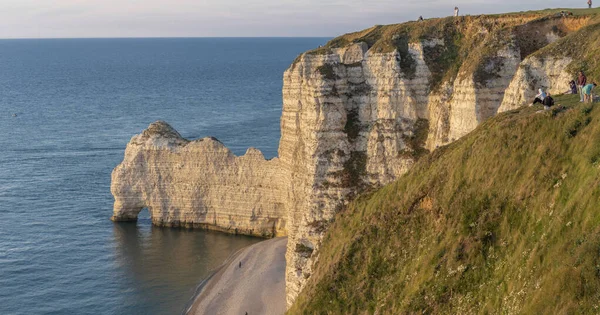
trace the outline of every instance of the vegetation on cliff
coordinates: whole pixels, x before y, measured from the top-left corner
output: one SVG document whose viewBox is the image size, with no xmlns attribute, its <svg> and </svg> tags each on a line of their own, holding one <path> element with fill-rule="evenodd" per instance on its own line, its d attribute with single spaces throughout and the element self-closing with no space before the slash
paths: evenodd
<svg viewBox="0 0 600 315">
<path fill-rule="evenodd" d="M 539 57 L 554 56 L 565 56 L 573 58 L 573 62 L 569 67 L 570 72 L 575 73 L 581 70 L 585 71 L 589 78 L 600 80 L 600 9 L 595 9 L 591 10 L 585 10 L 595 13 L 586 24 L 587 25 L 569 36 L 562 38 L 552 45 L 545 47 L 534 54 Z"/>
<path fill-rule="evenodd" d="M 409 52 L 412 43 L 432 41 L 436 44 L 423 45 L 425 61 L 430 69 L 434 69 L 430 83 L 430 90 L 436 90 L 444 82 L 451 82 L 458 77 L 473 76 L 477 84 L 484 85 L 488 79 L 493 79 L 502 63 L 502 57 L 499 53 L 508 46 L 514 46 L 519 51 L 521 60 L 552 43 L 555 38 L 569 37 L 559 44 L 545 51 L 558 51 L 562 54 L 580 60 L 574 67 L 595 69 L 596 58 L 600 45 L 594 42 L 596 48 L 586 52 L 577 51 L 577 47 L 581 47 L 590 38 L 583 34 L 597 34 L 600 20 L 600 9 L 582 10 L 566 10 L 573 14 L 565 18 L 560 15 L 561 9 L 506 14 L 453 17 L 410 22 L 390 25 L 377 25 L 365 30 L 348 34 L 335 38 L 322 47 L 308 52 L 308 54 L 331 54 L 333 49 L 345 47 L 354 43 L 365 42 L 372 53 L 386 53 L 397 51 L 400 56 L 400 66 L 405 76 L 410 79 L 414 77 L 416 69 L 415 61 Z M 567 36 L 591 25 L 586 31 L 578 36 Z M 569 49 L 563 49 L 562 45 L 570 45 Z"/>
<path fill-rule="evenodd" d="M 421 159 L 409 173 L 393 184 L 357 199 L 338 215 L 323 241 L 315 271 L 290 313 L 381 313 L 517 313 L 540 314 L 571 313 L 598 313 L 600 309 L 600 137 L 600 110 L 589 104 L 579 104 L 577 95 L 557 97 L 558 106 L 550 111 L 539 111 L 540 107 L 530 107 L 501 114 L 485 122 L 469 135 Z"/>
</svg>

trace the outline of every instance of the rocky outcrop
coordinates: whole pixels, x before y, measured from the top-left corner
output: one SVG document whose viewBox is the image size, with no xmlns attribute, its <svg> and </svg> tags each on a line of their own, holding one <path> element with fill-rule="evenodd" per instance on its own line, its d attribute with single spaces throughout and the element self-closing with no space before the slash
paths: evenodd
<svg viewBox="0 0 600 315">
<path fill-rule="evenodd" d="M 531 103 L 537 94 L 540 87 L 544 89 L 553 95 L 565 92 L 568 88 L 568 82 L 573 79 L 573 75 L 567 72 L 567 67 L 572 63 L 572 58 L 568 57 L 552 57 L 548 56 L 542 57 L 534 55 L 523 61 L 506 92 L 498 112 L 502 112 L 518 108 Z"/>
<path fill-rule="evenodd" d="M 185 140 L 164 123 L 159 122 L 131 140 L 127 148 L 124 162 L 113 171 L 112 191 L 115 197 L 114 220 L 135 219 L 142 208 L 149 208 L 154 224 L 199 226 L 246 234 L 267 236 L 288 234 L 286 284 L 288 306 L 292 303 L 310 276 L 318 257 L 320 242 L 337 212 L 360 192 L 389 183 L 408 171 L 416 160 L 427 151 L 460 138 L 497 113 L 521 105 L 530 98 L 535 86 L 542 85 L 554 92 L 560 89 L 568 76 L 569 59 L 536 56 L 534 51 L 568 34 L 560 27 L 569 20 L 552 18 L 537 20 L 535 16 L 494 18 L 477 17 L 426 21 L 413 28 L 409 25 L 379 26 L 333 40 L 327 46 L 301 55 L 284 74 L 283 103 L 279 157 L 267 162 L 257 150 L 251 149 L 244 156 L 236 157 L 218 141 L 208 138 L 195 141 Z M 540 31 L 544 34 L 532 42 L 527 41 L 531 34 Z"/>
<path fill-rule="evenodd" d="M 213 138 L 190 141 L 183 138 L 165 122 L 155 122 L 141 134 L 133 137 L 127 146 L 124 160 L 112 173 L 111 191 L 115 199 L 113 221 L 126 221 L 137 220 L 138 213 L 144 208 L 148 209 L 154 224 L 162 226 L 200 227 L 220 230 L 228 232 L 268 237 L 286 235 L 287 212 L 284 206 L 284 194 L 278 159 L 266 161 L 260 151 L 250 148 L 244 156 L 237 157 L 219 141 Z"/>
<path fill-rule="evenodd" d="M 477 71 L 466 78 L 455 80 L 452 99 L 450 103 L 449 114 L 450 119 L 448 131 L 449 141 L 455 141 L 473 130 L 482 122 L 496 114 L 501 103 L 504 97 L 504 92 L 509 85 L 518 67 L 521 60 L 520 51 L 512 41 L 502 46 L 502 49 L 487 57 Z M 447 143 L 443 141 L 439 141 L 436 145 Z"/>
</svg>

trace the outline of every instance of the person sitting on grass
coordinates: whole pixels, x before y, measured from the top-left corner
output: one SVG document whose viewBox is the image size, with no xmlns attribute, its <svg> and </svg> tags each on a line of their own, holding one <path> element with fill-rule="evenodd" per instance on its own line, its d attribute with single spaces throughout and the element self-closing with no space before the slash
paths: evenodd
<svg viewBox="0 0 600 315">
<path fill-rule="evenodd" d="M 538 103 L 539 103 L 543 104 L 544 100 L 545 99 L 547 95 L 544 91 L 544 90 L 540 88 L 538 91 L 540 91 L 539 92 L 536 96 L 532 104 L 530 105 L 532 106 Z"/>
<path fill-rule="evenodd" d="M 548 94 L 544 100 L 543 99 L 544 110 L 549 110 L 551 106 L 554 106 L 554 99 Z"/>
<path fill-rule="evenodd" d="M 585 85 L 582 89 L 582 93 L 584 94 L 584 102 L 589 103 L 587 102 L 592 103 L 593 101 L 593 93 L 592 95 L 593 90 L 597 85 L 595 82 L 594 83 Z"/>
</svg>

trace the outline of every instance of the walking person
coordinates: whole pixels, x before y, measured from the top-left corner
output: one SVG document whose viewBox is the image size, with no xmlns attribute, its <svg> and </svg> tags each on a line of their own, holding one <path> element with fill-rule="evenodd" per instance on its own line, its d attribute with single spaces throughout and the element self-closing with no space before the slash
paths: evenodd
<svg viewBox="0 0 600 315">
<path fill-rule="evenodd" d="M 587 83 L 587 78 L 584 73 L 583 71 L 580 71 L 578 75 L 577 84 L 578 89 L 580 96 L 580 102 L 584 102 L 584 97 L 583 88 Z"/>
<path fill-rule="evenodd" d="M 592 0 L 588 0 L 588 1 L 587 3 L 590 10 L 592 7 Z"/>
<path fill-rule="evenodd" d="M 460 8 L 456 7 L 454 9 L 454 17 L 458 17 L 459 15 L 459 9 Z M 588 0 L 590 1 L 592 0 Z"/>
</svg>

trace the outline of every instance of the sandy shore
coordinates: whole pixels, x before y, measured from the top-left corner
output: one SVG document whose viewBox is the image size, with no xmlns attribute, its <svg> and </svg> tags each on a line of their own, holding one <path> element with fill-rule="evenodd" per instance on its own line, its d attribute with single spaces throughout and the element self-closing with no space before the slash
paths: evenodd
<svg viewBox="0 0 600 315">
<path fill-rule="evenodd" d="M 285 313 L 286 306 L 285 295 L 285 254 L 287 238 L 277 238 L 258 243 L 243 249 L 234 255 L 202 285 L 200 292 L 196 298 L 187 314 L 193 315 L 214 314 L 228 314 L 243 315 L 272 314 L 277 315 Z"/>
</svg>

